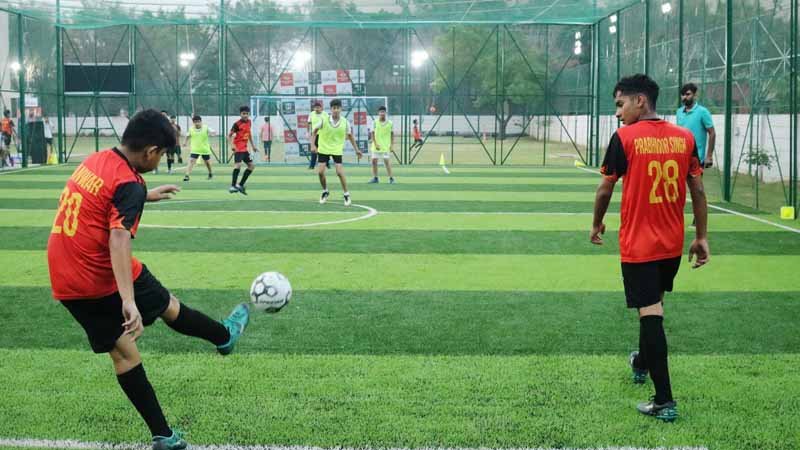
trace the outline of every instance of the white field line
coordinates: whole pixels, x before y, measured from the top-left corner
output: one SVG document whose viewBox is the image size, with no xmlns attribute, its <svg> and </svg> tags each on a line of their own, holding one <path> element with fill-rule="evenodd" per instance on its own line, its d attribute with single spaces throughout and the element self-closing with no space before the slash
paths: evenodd
<svg viewBox="0 0 800 450">
<path fill-rule="evenodd" d="M 145 450 L 151 447 L 140 444 L 125 443 L 119 444 L 101 442 L 83 442 L 75 440 L 14 439 L 8 439 L 0 438 L 0 447 L 40 448 L 70 450 Z M 300 446 L 250 445 L 240 445 L 223 444 L 219 445 L 191 445 L 188 449 L 195 450 L 492 450 L 487 448 L 469 449 L 453 449 L 429 447 L 416 449 L 398 448 L 374 448 L 369 447 L 324 449 L 319 447 Z M 705 447 L 659 447 L 655 448 L 633 447 L 607 447 L 576 449 L 561 449 L 564 450 L 709 450 Z M 536 447 L 538 448 L 528 448 L 506 449 L 504 450 L 554 450 L 550 448 Z"/>
<path fill-rule="evenodd" d="M 310 223 L 292 224 L 253 226 L 196 226 L 174 225 L 141 224 L 140 227 L 149 228 L 174 229 L 217 229 L 242 230 L 286 229 L 314 227 L 318 226 L 335 225 L 354 222 L 368 219 L 378 214 L 377 210 L 368 206 L 353 204 L 352 206 L 367 210 L 366 214 L 357 217 L 337 220 Z"/>
<path fill-rule="evenodd" d="M 42 165 L 44 166 L 30 167 L 22 169 L 12 169 L 4 170 L 0 171 L 0 175 L 6 175 L 15 173 L 28 172 L 26 171 L 45 169 L 55 167 L 59 167 L 59 165 Z"/>
<path fill-rule="evenodd" d="M 747 214 L 714 205 L 709 203 L 708 207 L 713 209 L 734 215 L 752 220 L 761 223 L 769 225 L 791 232 L 800 234 L 800 229 L 777 223 Z M 600 173 L 598 171 L 582 167 L 578 167 L 578 169 L 588 172 L 598 174 Z"/>
</svg>

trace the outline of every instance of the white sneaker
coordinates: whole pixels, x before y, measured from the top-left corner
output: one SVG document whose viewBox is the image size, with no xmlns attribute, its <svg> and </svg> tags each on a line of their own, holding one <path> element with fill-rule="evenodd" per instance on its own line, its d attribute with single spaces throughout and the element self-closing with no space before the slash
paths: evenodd
<svg viewBox="0 0 800 450">
<path fill-rule="evenodd" d="M 350 206 L 352 202 L 351 203 L 351 199 L 349 193 L 345 194 L 344 195 L 344 205 L 346 206 Z"/>
<path fill-rule="evenodd" d="M 319 200 L 320 204 L 325 204 L 327 201 L 329 197 L 329 192 L 327 191 L 323 191 Z"/>
</svg>

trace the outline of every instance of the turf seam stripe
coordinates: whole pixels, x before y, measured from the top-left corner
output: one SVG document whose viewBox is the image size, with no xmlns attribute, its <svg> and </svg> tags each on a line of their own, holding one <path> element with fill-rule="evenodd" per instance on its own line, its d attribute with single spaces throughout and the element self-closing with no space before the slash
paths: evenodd
<svg viewBox="0 0 800 450">
<path fill-rule="evenodd" d="M 0 438 L 0 447 L 44 448 L 53 449 L 76 450 L 141 450 L 150 449 L 148 445 L 127 443 L 87 442 L 72 440 L 18 439 L 10 439 Z M 343 447 L 327 448 L 308 446 L 245 445 L 221 444 L 219 445 L 190 445 L 191 450 L 376 450 L 380 449 L 385 450 L 491 450 L 487 448 L 474 449 L 460 448 L 425 447 L 412 449 L 406 448 L 370 447 L 347 448 Z M 612 447 L 584 448 L 573 448 L 572 450 L 709 450 L 705 447 L 661 447 L 653 448 L 625 446 L 621 447 Z M 515 448 L 506 450 L 555 450 L 547 447 L 536 447 L 534 448 Z M 571 450 L 566 448 L 561 450 Z"/>
</svg>

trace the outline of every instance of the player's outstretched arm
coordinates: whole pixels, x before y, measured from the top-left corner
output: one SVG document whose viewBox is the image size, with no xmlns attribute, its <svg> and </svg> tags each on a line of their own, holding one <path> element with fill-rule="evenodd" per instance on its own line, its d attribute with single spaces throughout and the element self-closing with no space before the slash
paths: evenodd
<svg viewBox="0 0 800 450">
<path fill-rule="evenodd" d="M 119 294 L 122 300 L 122 311 L 125 321 L 123 325 L 126 334 L 130 334 L 134 340 L 140 336 L 143 330 L 143 326 L 142 319 L 135 302 L 134 295 L 132 273 L 132 264 L 131 235 L 128 230 L 120 228 L 111 229 L 109 240 L 109 245 L 112 267 Z"/>
<path fill-rule="evenodd" d="M 151 189 L 148 191 L 146 200 L 149 202 L 156 202 L 161 200 L 165 200 L 173 198 L 176 193 L 180 192 L 180 187 L 176 185 L 164 185 Z"/>
<path fill-rule="evenodd" d="M 710 258 L 710 252 L 707 237 L 708 211 L 707 201 L 701 176 L 691 176 L 687 178 L 687 183 L 692 199 L 692 203 L 693 211 L 696 222 L 696 237 L 692 243 L 689 250 L 689 261 L 695 260 L 692 267 L 697 268 L 702 266 L 709 262 Z"/>
<path fill-rule="evenodd" d="M 602 245 L 603 241 L 601 235 L 605 233 L 605 226 L 603 221 L 613 194 L 615 183 L 608 178 L 604 177 L 597 189 L 594 208 L 594 217 L 592 227 L 590 234 L 590 243 L 597 245 Z"/>
</svg>

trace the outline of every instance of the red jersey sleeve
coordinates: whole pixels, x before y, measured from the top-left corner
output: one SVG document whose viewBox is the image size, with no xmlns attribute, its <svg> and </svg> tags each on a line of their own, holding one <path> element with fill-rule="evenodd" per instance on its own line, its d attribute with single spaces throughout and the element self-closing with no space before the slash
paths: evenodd
<svg viewBox="0 0 800 450">
<path fill-rule="evenodd" d="M 109 210 L 108 223 L 109 229 L 124 229 L 130 231 L 131 235 L 135 236 L 144 206 L 147 194 L 145 186 L 137 182 L 127 182 L 116 187 Z"/>
</svg>

